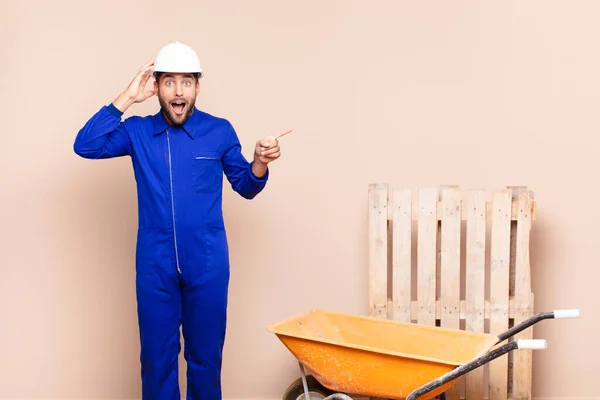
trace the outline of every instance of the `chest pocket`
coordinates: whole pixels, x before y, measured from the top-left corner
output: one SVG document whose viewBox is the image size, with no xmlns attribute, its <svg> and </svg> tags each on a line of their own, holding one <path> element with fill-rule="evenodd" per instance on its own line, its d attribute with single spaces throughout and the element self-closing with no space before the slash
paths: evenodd
<svg viewBox="0 0 600 400">
<path fill-rule="evenodd" d="M 192 166 L 192 185 L 193 189 L 200 193 L 212 193 L 217 191 L 220 189 L 222 182 L 222 168 L 220 156 L 218 153 L 212 152 L 198 152 L 193 153 Z"/>
</svg>

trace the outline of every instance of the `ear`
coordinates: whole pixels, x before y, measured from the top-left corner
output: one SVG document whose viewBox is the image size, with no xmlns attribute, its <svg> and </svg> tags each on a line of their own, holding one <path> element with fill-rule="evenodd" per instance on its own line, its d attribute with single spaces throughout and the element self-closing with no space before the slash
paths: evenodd
<svg viewBox="0 0 600 400">
<path fill-rule="evenodd" d="M 201 80 L 197 79 L 196 84 L 196 97 L 199 93 L 200 89 L 200 81 Z"/>
<path fill-rule="evenodd" d="M 153 84 L 155 94 L 156 93 L 158 93 L 158 82 L 156 79 Z"/>
</svg>

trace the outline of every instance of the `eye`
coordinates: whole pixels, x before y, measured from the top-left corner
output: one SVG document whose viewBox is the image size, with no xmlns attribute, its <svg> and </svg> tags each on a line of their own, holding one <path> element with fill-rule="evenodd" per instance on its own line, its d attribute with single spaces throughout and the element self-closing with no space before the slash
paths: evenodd
<svg viewBox="0 0 600 400">
<path fill-rule="evenodd" d="M 171 86 L 173 83 L 173 81 L 166 81 L 165 84 L 167 86 Z"/>
<path fill-rule="evenodd" d="M 189 81 L 185 81 L 184 84 L 186 86 L 190 86 L 191 84 L 191 82 Z"/>
</svg>

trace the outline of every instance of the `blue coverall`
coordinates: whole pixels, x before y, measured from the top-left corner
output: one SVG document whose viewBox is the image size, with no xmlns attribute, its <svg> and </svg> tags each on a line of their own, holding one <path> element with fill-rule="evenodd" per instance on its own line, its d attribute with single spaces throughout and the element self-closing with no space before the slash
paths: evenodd
<svg viewBox="0 0 600 400">
<path fill-rule="evenodd" d="M 185 342 L 184 355 L 188 365 L 187 400 L 220 400 L 222 352 L 226 328 L 226 312 L 230 271 L 228 245 L 222 212 L 223 173 L 237 193 L 248 199 L 254 198 L 265 187 L 269 173 L 258 179 L 251 171 L 251 165 L 242 154 L 240 142 L 232 125 L 225 119 L 210 115 L 195 108 L 189 119 L 181 126 L 168 126 L 160 111 L 152 116 L 133 116 L 121 121 L 122 113 L 111 104 L 101 108 L 80 130 L 74 142 L 74 152 L 83 158 L 100 159 L 129 155 L 132 160 L 138 195 L 138 227 L 136 251 L 136 294 L 141 347 L 141 370 L 143 399 L 180 400 L 178 381 L 179 328 L 181 323 Z"/>
</svg>

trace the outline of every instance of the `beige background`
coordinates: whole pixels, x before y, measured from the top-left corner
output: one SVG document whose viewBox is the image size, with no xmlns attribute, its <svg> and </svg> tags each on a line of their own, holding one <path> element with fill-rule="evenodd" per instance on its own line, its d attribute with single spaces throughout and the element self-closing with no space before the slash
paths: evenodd
<svg viewBox="0 0 600 400">
<path fill-rule="evenodd" d="M 2 110 L 1 168 L 0 397 L 9 399 L 66 398 L 115 399 L 140 397 L 133 266 L 136 223 L 136 194 L 129 158 L 97 162 L 80 159 L 72 151 L 73 138 L 89 116 L 120 93 L 141 66 L 170 40 L 186 41 L 198 51 L 206 72 L 198 107 L 232 120 L 250 157 L 254 140 L 290 126 L 296 131 L 282 140 L 283 156 L 272 168 L 272 180 L 260 197 L 249 203 L 227 189 L 225 196 L 226 221 L 231 241 L 232 275 L 223 382 L 225 398 L 276 399 L 298 374 L 296 361 L 265 328 L 271 323 L 314 307 L 364 314 L 367 306 L 366 200 L 368 182 L 387 182 L 412 188 L 450 184 L 491 189 L 508 185 L 527 185 L 534 190 L 539 209 L 533 232 L 532 258 L 537 311 L 579 307 L 583 316 L 577 320 L 545 322 L 536 328 L 536 336 L 548 339 L 549 349 L 535 354 L 534 393 L 535 398 L 597 398 L 598 291 L 598 144 L 600 3 L 595 1 L 374 1 L 253 1 L 139 2 L 55 0 L 3 1 L 0 22 Z M 158 104 L 155 98 L 131 109 L 126 115 L 155 113 Z"/>
</svg>

